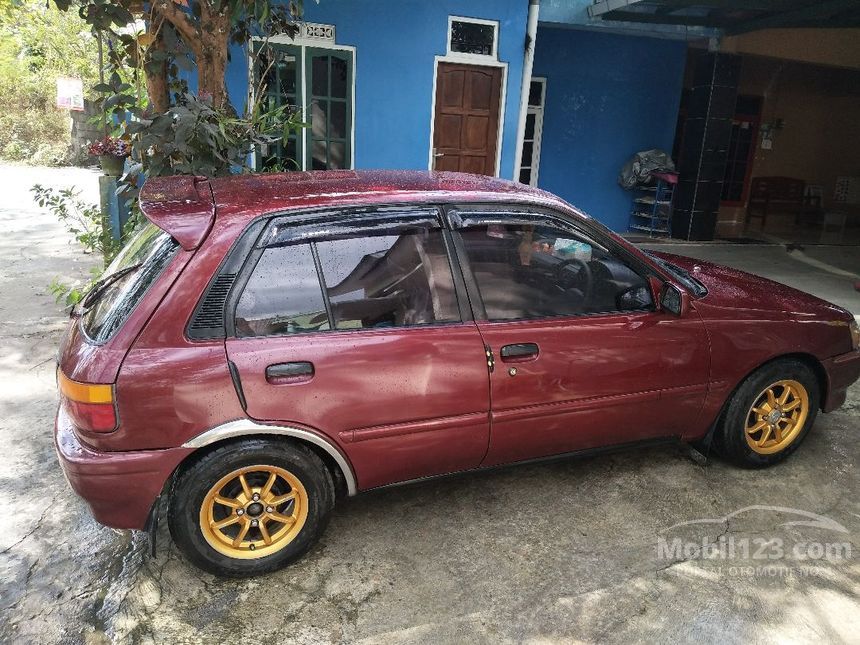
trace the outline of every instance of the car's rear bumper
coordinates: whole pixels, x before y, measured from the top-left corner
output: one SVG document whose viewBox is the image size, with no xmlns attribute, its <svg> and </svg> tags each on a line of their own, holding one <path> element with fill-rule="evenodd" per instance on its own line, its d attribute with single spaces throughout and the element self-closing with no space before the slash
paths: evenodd
<svg viewBox="0 0 860 645">
<path fill-rule="evenodd" d="M 860 349 L 822 361 L 822 364 L 828 376 L 828 392 L 825 400 L 822 405 L 822 410 L 827 413 L 838 408 L 845 403 L 848 388 L 860 378 Z"/>
<path fill-rule="evenodd" d="M 121 529 L 143 529 L 153 504 L 160 494 L 165 483 L 181 460 L 193 450 L 184 448 L 121 452 L 101 452 L 90 449 L 79 441 L 68 417 L 61 407 L 55 421 L 55 444 L 60 464 L 73 490 L 87 502 L 96 520 L 109 527 Z"/>
</svg>

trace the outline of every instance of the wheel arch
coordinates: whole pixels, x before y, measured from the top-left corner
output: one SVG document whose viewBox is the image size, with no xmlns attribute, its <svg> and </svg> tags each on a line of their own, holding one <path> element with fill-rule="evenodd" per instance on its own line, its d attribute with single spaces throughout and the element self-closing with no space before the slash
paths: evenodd
<svg viewBox="0 0 860 645">
<path fill-rule="evenodd" d="M 318 455 L 331 473 L 338 491 L 344 492 L 348 497 L 358 493 L 356 477 L 349 459 L 330 441 L 317 433 L 301 428 L 290 426 L 257 423 L 249 420 L 237 420 L 220 425 L 204 432 L 183 443 L 182 447 L 194 449 L 176 467 L 174 474 L 180 471 L 190 460 L 198 458 L 204 452 L 229 442 L 238 442 L 244 439 L 255 438 L 279 438 L 304 445 Z"/>
<path fill-rule="evenodd" d="M 782 360 L 796 360 L 808 366 L 814 373 L 819 386 L 819 408 L 824 407 L 829 387 L 829 381 L 826 371 L 818 358 L 811 354 L 803 352 L 792 352 L 771 357 L 747 371 L 734 385 L 721 406 L 715 422 L 719 421 L 736 392 L 747 379 L 756 372 L 769 365 Z"/>
<path fill-rule="evenodd" d="M 819 408 L 824 408 L 829 389 L 829 380 L 825 369 L 819 359 L 812 354 L 804 352 L 794 352 L 776 356 L 766 361 L 749 372 L 735 387 L 732 393 L 753 373 L 766 366 L 781 360 L 795 360 L 804 364 L 811 369 L 815 376 L 819 387 Z"/>
<path fill-rule="evenodd" d="M 715 434 L 719 428 L 730 404 L 737 391 L 747 379 L 759 370 L 773 363 L 783 360 L 796 360 L 808 366 L 813 372 L 818 383 L 820 392 L 819 403 L 819 410 L 824 408 L 829 387 L 829 381 L 826 371 L 820 361 L 812 354 L 801 352 L 794 352 L 774 356 L 748 370 L 741 378 L 736 381 L 720 406 L 701 441 L 708 447 L 714 439 Z"/>
</svg>

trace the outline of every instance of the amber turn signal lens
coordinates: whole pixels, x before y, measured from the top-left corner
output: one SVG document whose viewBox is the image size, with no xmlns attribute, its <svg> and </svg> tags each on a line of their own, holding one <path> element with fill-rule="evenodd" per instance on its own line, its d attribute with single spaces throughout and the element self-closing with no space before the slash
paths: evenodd
<svg viewBox="0 0 860 645">
<path fill-rule="evenodd" d="M 851 335 L 852 343 L 852 348 L 855 350 L 860 349 L 860 326 L 855 318 L 849 325 Z"/>
<path fill-rule="evenodd" d="M 71 380 L 58 370 L 57 374 L 59 391 L 62 397 L 62 403 L 75 426 L 81 430 L 93 432 L 109 432 L 115 429 L 117 421 L 113 397 L 113 386 L 105 384 L 89 384 Z"/>
</svg>

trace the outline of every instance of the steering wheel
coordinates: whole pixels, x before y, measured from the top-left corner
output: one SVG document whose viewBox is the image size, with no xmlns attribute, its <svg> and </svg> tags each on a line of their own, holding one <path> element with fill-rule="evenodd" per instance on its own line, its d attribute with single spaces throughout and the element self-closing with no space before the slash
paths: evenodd
<svg viewBox="0 0 860 645">
<path fill-rule="evenodd" d="M 593 276 L 592 271 L 587 262 L 575 258 L 571 258 L 563 261 L 556 266 L 554 270 L 557 284 L 566 289 L 575 287 L 581 291 L 583 295 L 583 305 L 589 302 L 593 291 Z M 569 265 L 575 265 L 578 267 L 572 278 L 568 277 L 564 275 Z"/>
</svg>

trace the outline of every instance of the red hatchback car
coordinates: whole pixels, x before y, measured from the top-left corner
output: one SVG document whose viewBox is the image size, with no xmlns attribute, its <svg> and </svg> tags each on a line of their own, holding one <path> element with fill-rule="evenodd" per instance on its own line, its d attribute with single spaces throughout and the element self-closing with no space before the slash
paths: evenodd
<svg viewBox="0 0 860 645">
<path fill-rule="evenodd" d="M 652 440 L 713 441 L 721 454 L 744 467 L 770 466 L 790 454 L 809 431 L 818 412 L 838 408 L 860 373 L 857 323 L 846 310 L 788 287 L 731 269 L 675 256 L 644 253 L 555 196 L 514 183 L 458 173 L 332 171 L 212 179 L 181 177 L 148 180 L 140 204 L 148 220 L 75 312 L 61 347 L 58 374 L 61 402 L 56 422 L 56 450 L 69 481 L 102 524 L 122 529 L 152 529 L 163 497 L 172 537 L 192 562 L 219 575 L 250 575 L 274 570 L 304 553 L 319 536 L 337 496 L 422 478 Z"/>
</svg>

